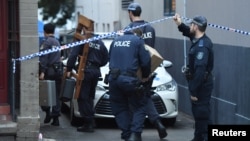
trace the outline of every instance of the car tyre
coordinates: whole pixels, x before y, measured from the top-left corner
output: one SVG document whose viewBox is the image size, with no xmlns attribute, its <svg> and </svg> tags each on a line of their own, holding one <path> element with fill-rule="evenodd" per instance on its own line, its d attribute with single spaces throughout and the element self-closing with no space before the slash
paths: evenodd
<svg viewBox="0 0 250 141">
<path fill-rule="evenodd" d="M 162 121 L 164 125 L 173 127 L 175 125 L 176 121 L 176 117 L 172 118 L 163 118 Z"/>
<path fill-rule="evenodd" d="M 167 119 L 168 123 L 168 126 L 174 126 L 176 122 L 176 117 L 172 118 Z"/>
</svg>

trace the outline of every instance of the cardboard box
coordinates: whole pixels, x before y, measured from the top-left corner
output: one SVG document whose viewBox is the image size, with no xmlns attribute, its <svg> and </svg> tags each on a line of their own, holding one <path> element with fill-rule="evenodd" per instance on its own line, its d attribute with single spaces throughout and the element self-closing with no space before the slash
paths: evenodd
<svg viewBox="0 0 250 141">
<path fill-rule="evenodd" d="M 163 58 L 156 49 L 153 48 L 147 45 L 145 45 L 146 50 L 148 50 L 150 54 L 151 58 L 151 73 L 155 71 L 158 66 L 162 63 L 164 59 Z M 137 76 L 140 78 L 142 78 L 141 74 L 141 70 L 139 69 L 137 73 Z"/>
</svg>

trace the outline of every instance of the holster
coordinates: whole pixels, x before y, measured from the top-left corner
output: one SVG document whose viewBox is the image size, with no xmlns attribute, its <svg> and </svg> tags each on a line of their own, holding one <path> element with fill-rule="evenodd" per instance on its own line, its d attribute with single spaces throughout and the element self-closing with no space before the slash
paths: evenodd
<svg viewBox="0 0 250 141">
<path fill-rule="evenodd" d="M 49 77 L 53 77 L 62 76 L 63 74 L 63 66 L 62 62 L 56 62 L 58 63 L 54 63 L 48 66 L 48 68 L 46 72 L 46 75 Z"/>
<path fill-rule="evenodd" d="M 157 73 L 152 73 L 149 78 L 148 81 L 147 81 L 143 83 L 142 84 L 144 88 L 144 93 L 149 96 L 150 96 L 154 93 L 151 93 L 151 90 L 154 78 L 156 77 Z"/>
<path fill-rule="evenodd" d="M 206 72 L 204 76 L 204 82 L 207 82 L 208 79 L 211 74 L 210 72 Z"/>
<path fill-rule="evenodd" d="M 55 72 L 57 72 L 57 74 L 63 74 L 63 63 L 62 62 L 59 62 L 52 64 L 53 69 L 54 67 Z"/>
<path fill-rule="evenodd" d="M 115 79 L 113 80 L 117 79 L 120 74 L 120 69 L 112 69 L 110 70 L 110 74 L 112 78 L 113 79 Z"/>
<path fill-rule="evenodd" d="M 104 81 L 105 84 L 108 84 L 109 73 L 107 74 L 105 74 Z"/>
</svg>

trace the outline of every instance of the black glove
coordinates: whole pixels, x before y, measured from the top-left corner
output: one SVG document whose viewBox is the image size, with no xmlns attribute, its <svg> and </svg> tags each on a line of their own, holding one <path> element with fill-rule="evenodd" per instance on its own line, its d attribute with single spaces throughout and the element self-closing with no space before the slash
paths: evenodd
<svg viewBox="0 0 250 141">
<path fill-rule="evenodd" d="M 186 68 L 185 67 L 183 71 L 187 80 L 191 80 L 193 77 L 188 66 Z"/>
</svg>

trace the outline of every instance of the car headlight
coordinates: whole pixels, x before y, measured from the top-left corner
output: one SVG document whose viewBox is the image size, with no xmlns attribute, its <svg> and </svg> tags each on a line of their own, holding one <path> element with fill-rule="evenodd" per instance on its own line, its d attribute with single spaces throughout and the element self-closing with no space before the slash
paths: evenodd
<svg viewBox="0 0 250 141">
<path fill-rule="evenodd" d="M 170 91 L 175 91 L 177 86 L 176 82 L 174 81 L 176 80 L 173 80 L 169 82 L 158 86 L 156 88 L 156 92 L 161 91 L 167 91 L 165 90 Z"/>
</svg>

